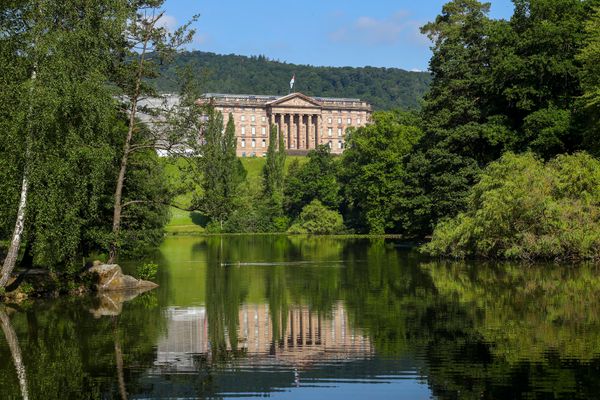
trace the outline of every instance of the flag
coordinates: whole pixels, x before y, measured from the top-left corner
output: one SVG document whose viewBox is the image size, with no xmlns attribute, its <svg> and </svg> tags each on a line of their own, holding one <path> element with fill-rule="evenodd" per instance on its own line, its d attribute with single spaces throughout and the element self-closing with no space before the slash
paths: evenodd
<svg viewBox="0 0 600 400">
<path fill-rule="evenodd" d="M 290 81 L 290 89 L 293 89 L 293 86 L 295 82 L 295 75 L 294 73 Z"/>
</svg>

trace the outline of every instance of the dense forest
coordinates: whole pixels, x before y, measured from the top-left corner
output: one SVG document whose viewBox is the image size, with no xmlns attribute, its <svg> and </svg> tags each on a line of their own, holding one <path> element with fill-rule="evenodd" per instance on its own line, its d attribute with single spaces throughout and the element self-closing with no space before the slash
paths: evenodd
<svg viewBox="0 0 600 400">
<path fill-rule="evenodd" d="M 387 68 L 365 67 L 361 68 L 343 67 L 320 67 L 292 64 L 271 60 L 263 56 L 220 55 L 206 52 L 195 51 L 179 53 L 171 63 L 161 66 L 161 75 L 152 81 L 159 92 L 176 92 L 181 85 L 177 71 L 184 67 L 190 67 L 201 80 L 200 87 L 206 92 L 246 94 L 277 95 L 288 94 L 288 83 L 294 73 L 296 77 L 295 90 L 311 96 L 359 98 L 367 101 L 373 105 L 375 109 L 414 109 L 419 107 L 420 101 L 427 89 L 431 80 L 430 74 L 426 72 L 411 72 L 396 68 Z"/>
</svg>

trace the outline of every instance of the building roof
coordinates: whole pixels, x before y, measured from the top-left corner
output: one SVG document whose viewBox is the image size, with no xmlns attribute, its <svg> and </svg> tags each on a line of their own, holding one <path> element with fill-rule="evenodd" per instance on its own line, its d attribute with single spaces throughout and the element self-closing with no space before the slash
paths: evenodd
<svg viewBox="0 0 600 400">
<path fill-rule="evenodd" d="M 237 98 L 247 100 L 263 100 L 270 101 L 279 99 L 290 95 L 259 95 L 237 94 L 211 93 L 205 93 L 202 97 L 209 98 Z M 357 98 L 335 98 L 329 97 L 307 96 L 319 101 L 332 102 L 360 102 L 361 100 Z"/>
</svg>

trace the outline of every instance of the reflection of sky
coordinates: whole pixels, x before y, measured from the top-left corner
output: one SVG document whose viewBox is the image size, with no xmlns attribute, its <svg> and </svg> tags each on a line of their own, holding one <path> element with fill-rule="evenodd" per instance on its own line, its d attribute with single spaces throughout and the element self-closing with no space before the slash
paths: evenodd
<svg viewBox="0 0 600 400">
<path fill-rule="evenodd" d="M 431 399 L 431 393 L 427 385 L 414 380 L 389 380 L 375 384 L 371 381 L 364 383 L 356 382 L 348 383 L 340 382 L 307 384 L 281 392 L 274 392 L 269 394 L 270 398 L 291 400 L 292 399 L 305 399 L 310 398 L 311 400 L 322 399 L 326 400 L 341 399 L 409 399 L 414 400 L 427 399 Z M 230 399 L 242 399 L 247 397 L 226 396 Z"/>
</svg>

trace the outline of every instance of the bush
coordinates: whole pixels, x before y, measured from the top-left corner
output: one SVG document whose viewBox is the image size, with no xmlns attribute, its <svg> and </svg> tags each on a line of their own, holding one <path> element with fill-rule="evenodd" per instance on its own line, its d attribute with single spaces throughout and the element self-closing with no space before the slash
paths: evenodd
<svg viewBox="0 0 600 400">
<path fill-rule="evenodd" d="M 516 155 L 508 152 L 499 160 L 490 164 L 483 172 L 480 182 L 473 187 L 468 198 L 467 211 L 452 219 L 439 223 L 434 231 L 431 242 L 422 247 L 422 251 L 433 256 L 505 258 L 510 259 L 542 259 L 565 260 L 600 259 L 600 162 L 588 154 L 562 155 L 545 164 L 532 154 Z"/>
<path fill-rule="evenodd" d="M 151 281 L 155 279 L 157 274 L 158 269 L 158 265 L 154 263 L 145 263 L 137 266 L 136 271 L 138 278 L 144 280 L 149 280 Z"/>
<path fill-rule="evenodd" d="M 322 204 L 319 200 L 314 200 L 304 207 L 297 220 L 288 230 L 289 233 L 322 234 L 333 234 L 342 232 L 344 230 L 343 219 L 341 215 L 337 212 L 329 209 Z"/>
</svg>

